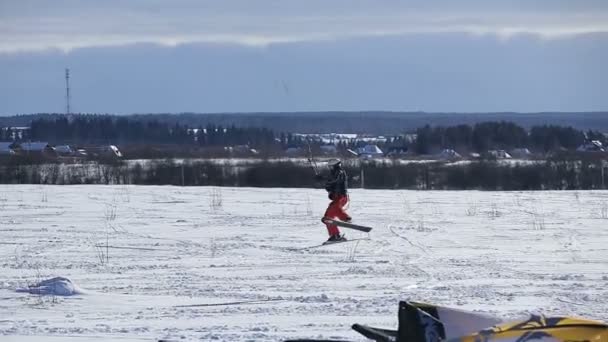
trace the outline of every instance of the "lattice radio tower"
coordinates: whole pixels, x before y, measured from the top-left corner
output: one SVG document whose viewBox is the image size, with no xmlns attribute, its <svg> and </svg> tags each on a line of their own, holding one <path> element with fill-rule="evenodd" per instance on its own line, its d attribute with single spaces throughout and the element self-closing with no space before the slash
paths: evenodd
<svg viewBox="0 0 608 342">
<path fill-rule="evenodd" d="M 70 107 L 70 95 L 69 76 L 69 69 L 67 68 L 65 69 L 66 89 L 66 113 L 68 116 L 71 112 Z"/>
</svg>

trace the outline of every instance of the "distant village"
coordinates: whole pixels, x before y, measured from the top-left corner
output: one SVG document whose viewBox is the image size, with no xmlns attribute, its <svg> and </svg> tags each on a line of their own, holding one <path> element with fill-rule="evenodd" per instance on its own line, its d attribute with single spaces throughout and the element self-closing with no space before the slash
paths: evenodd
<svg viewBox="0 0 608 342">
<path fill-rule="evenodd" d="M 21 143 L 5 142 L 0 142 L 0 155 L 7 155 L 39 157 L 46 159 L 59 159 L 63 158 L 78 159 L 85 159 L 90 157 L 95 158 L 123 158 L 122 154 L 115 145 L 89 146 L 82 148 L 74 148 L 69 145 L 62 145 L 52 146 L 46 142 L 25 142 Z"/>
<path fill-rule="evenodd" d="M 0 156 L 5 157 L 16 156 L 27 157 L 32 159 L 51 160 L 68 160 L 73 161 L 90 159 L 119 159 L 124 157 L 116 145 L 90 145 L 75 147 L 68 145 L 51 145 L 50 143 L 41 141 L 20 141 L 29 127 L 11 127 L 11 137 L 14 141 L 0 141 Z"/>
<path fill-rule="evenodd" d="M 116 117 L 104 115 L 75 115 L 33 119 L 28 126 L 16 127 L 0 127 L 0 160 L 66 162 L 77 162 L 89 160 L 117 161 L 126 160 L 245 158 L 253 159 L 331 157 L 366 160 L 379 160 L 396 159 L 417 161 L 502 160 L 542 160 L 558 154 L 592 153 L 605 159 L 607 138 L 605 134 L 595 131 L 582 131 L 566 126 L 545 125 L 532 127 L 527 129 L 512 122 L 484 122 L 473 125 L 437 126 L 426 125 L 413 131 L 395 135 L 340 133 L 312 133 L 278 132 L 262 127 L 206 124 L 197 128 L 183 124 L 141 120 L 133 117 Z"/>
<path fill-rule="evenodd" d="M 499 159 L 532 159 L 545 157 L 545 155 L 534 154 L 526 147 L 515 148 L 510 150 L 496 149 L 491 149 L 483 153 L 471 152 L 464 155 L 451 148 L 442 149 L 433 154 L 417 154 L 409 148 L 416 139 L 416 134 L 407 134 L 400 137 L 401 145 L 390 144 L 395 141 L 394 137 L 336 133 L 322 134 L 310 134 L 296 133 L 292 135 L 298 143 L 288 146 L 278 153 L 274 153 L 272 157 L 307 157 L 312 152 L 310 145 L 315 146 L 315 155 L 331 157 L 337 156 L 346 158 L 373 159 L 391 158 L 396 159 L 415 159 L 453 161 L 457 160 L 486 158 Z M 74 146 L 65 144 L 55 145 L 42 141 L 17 141 L 29 127 L 12 127 L 13 141 L 0 141 L 0 157 L 18 156 L 60 161 L 78 161 L 90 159 L 111 159 L 115 160 L 125 158 L 118 146 L 113 144 L 99 145 L 89 144 L 81 146 Z M 246 144 L 228 146 L 214 147 L 217 155 L 222 157 L 257 158 L 267 155 L 261 150 Z M 606 152 L 604 145 L 599 140 L 590 140 L 577 147 L 576 152 Z M 193 135 L 194 139 L 200 136 Z"/>
<path fill-rule="evenodd" d="M 546 155 L 533 154 L 527 147 L 519 148 L 515 148 L 508 151 L 500 149 L 493 149 L 487 150 L 484 154 L 473 152 L 462 155 L 453 149 L 442 149 L 434 154 L 424 154 L 420 155 L 413 152 L 406 146 L 390 146 L 383 149 L 379 146 L 386 146 L 390 139 L 383 136 L 362 136 L 355 134 L 300 134 L 300 136 L 313 141 L 317 141 L 321 142 L 320 148 L 324 155 L 338 155 L 339 151 L 337 147 L 341 142 L 351 142 L 361 146 L 355 149 L 348 149 L 351 155 L 363 159 L 387 158 L 414 159 L 443 160 L 478 159 L 482 157 L 487 157 L 495 159 L 521 159 L 542 158 Z M 576 152 L 605 152 L 606 150 L 602 143 L 597 140 L 590 140 L 577 147 Z M 296 155 L 304 153 L 303 147 L 291 147 L 284 152 L 289 155 Z M 410 134 L 403 137 L 408 146 L 412 144 L 416 139 L 416 134 Z"/>
</svg>

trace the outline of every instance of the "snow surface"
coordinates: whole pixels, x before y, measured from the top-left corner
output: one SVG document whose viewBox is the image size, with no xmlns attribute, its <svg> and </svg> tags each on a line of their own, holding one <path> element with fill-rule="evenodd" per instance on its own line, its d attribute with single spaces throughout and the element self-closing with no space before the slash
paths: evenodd
<svg viewBox="0 0 608 342">
<path fill-rule="evenodd" d="M 352 190 L 350 210 L 355 222 L 375 227 L 369 240 L 305 249 L 326 240 L 326 231 L 319 220 L 327 204 L 325 190 L 147 186 L 68 186 L 0 185 L 0 341 L 89 341 L 117 340 L 150 341 L 160 338 L 180 340 L 271 341 L 300 337 L 366 340 L 349 328 L 354 323 L 396 329 L 398 300 L 409 299 L 515 318 L 527 312 L 540 312 L 551 315 L 572 315 L 608 321 L 608 192 L 484 192 Z M 66 278 L 86 290 L 86 294 L 59 296 L 24 293 L 15 291 L 57 276 Z M 368 237 L 365 233 L 343 229 L 349 238 Z"/>
</svg>

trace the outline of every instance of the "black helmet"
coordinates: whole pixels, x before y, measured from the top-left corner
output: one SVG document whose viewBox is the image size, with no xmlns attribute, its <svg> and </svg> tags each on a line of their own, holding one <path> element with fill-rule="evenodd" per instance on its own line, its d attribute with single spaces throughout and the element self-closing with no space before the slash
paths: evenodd
<svg viewBox="0 0 608 342">
<path fill-rule="evenodd" d="M 328 167 L 332 169 L 336 169 L 341 167 L 341 161 L 338 159 L 330 159 L 327 163 Z"/>
</svg>

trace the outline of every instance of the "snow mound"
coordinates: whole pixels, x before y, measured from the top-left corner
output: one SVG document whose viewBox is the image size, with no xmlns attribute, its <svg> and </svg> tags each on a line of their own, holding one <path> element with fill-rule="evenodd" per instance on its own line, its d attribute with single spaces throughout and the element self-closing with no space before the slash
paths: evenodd
<svg viewBox="0 0 608 342">
<path fill-rule="evenodd" d="M 74 295 L 83 294 L 84 292 L 69 279 L 64 277 L 55 277 L 50 279 L 44 280 L 34 285 L 30 285 L 26 288 L 17 288 L 15 292 L 20 292 L 41 295 L 71 296 Z"/>
</svg>

